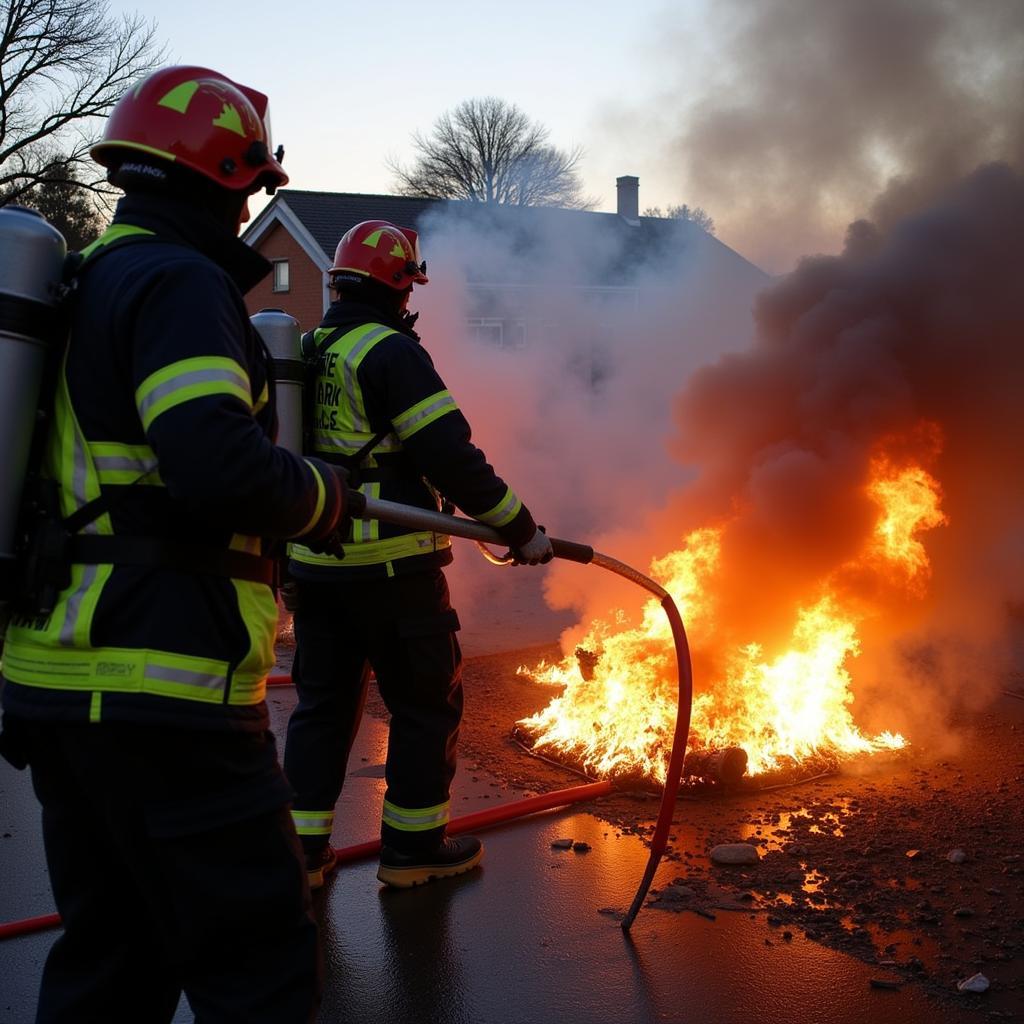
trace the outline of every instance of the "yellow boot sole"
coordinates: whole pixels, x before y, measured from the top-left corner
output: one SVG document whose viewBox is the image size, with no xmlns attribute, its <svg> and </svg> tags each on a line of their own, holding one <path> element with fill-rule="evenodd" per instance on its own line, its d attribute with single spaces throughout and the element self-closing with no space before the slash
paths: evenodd
<svg viewBox="0 0 1024 1024">
<path fill-rule="evenodd" d="M 400 888 L 410 888 L 436 880 L 457 876 L 473 869 L 481 862 L 483 855 L 482 848 L 464 861 L 444 865 L 430 864 L 395 867 L 380 864 L 377 874 L 378 880 L 389 886 Z"/>
</svg>

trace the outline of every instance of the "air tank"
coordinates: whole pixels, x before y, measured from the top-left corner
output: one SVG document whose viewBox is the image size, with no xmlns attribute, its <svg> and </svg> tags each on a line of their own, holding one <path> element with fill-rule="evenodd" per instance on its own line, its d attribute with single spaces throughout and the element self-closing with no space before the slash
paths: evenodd
<svg viewBox="0 0 1024 1024">
<path fill-rule="evenodd" d="M 64 237 L 37 212 L 18 206 L 0 206 L 0 602 L 12 596 L 17 526 L 47 354 L 59 331 L 57 307 L 61 300 L 63 271 L 67 249 Z"/>
<path fill-rule="evenodd" d="M 302 455 L 303 439 L 303 400 L 304 366 L 301 356 L 301 332 L 297 320 L 281 309 L 262 309 L 252 316 L 251 321 L 266 345 L 273 360 L 276 385 L 276 400 L 279 425 L 277 443 L 298 455 Z"/>
</svg>

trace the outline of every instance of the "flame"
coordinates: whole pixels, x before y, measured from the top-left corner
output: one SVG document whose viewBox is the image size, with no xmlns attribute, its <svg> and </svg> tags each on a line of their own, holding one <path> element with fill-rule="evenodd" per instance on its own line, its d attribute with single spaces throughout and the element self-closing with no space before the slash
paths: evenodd
<svg viewBox="0 0 1024 1024">
<path fill-rule="evenodd" d="M 867 558 L 873 557 L 904 576 L 905 585 L 916 593 L 923 594 L 930 571 L 926 550 L 916 535 L 921 531 L 943 525 L 949 521 L 939 506 L 939 488 L 935 479 L 920 466 L 911 466 L 901 469 L 893 466 L 887 457 L 881 455 L 872 462 L 872 477 L 866 492 L 883 510 L 876 523 Z"/>
<path fill-rule="evenodd" d="M 767 655 L 763 644 L 752 640 L 734 651 L 715 651 L 719 677 L 695 696 L 689 748 L 696 750 L 740 746 L 748 753 L 748 773 L 757 774 L 816 755 L 839 757 L 905 747 L 906 738 L 892 731 L 866 736 L 854 722 L 852 664 L 861 651 L 857 628 L 868 612 L 844 599 L 837 581 L 841 570 L 866 571 L 896 583 L 912 597 L 923 594 L 931 570 L 920 534 L 946 523 L 938 482 L 920 465 L 902 460 L 882 450 L 871 460 L 864 492 L 879 507 L 874 526 L 859 555 L 830 574 L 798 609 L 788 642 L 776 655 Z M 619 611 L 607 622 L 593 622 L 577 656 L 518 670 L 538 682 L 564 687 L 545 709 L 521 722 L 534 738 L 534 749 L 556 751 L 601 777 L 638 773 L 663 783 L 676 712 L 675 658 L 670 629 L 660 604 L 652 599 L 644 606 L 640 623 L 630 628 Z M 730 523 L 689 533 L 680 548 L 652 561 L 649 574 L 673 596 L 698 648 L 716 635 L 715 581 Z"/>
</svg>

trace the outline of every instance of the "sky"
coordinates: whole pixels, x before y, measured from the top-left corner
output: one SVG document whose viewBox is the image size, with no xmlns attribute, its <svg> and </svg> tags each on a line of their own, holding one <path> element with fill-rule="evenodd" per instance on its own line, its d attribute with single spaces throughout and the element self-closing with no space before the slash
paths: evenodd
<svg viewBox="0 0 1024 1024">
<path fill-rule="evenodd" d="M 848 225 L 859 218 L 886 219 L 885 206 L 907 207 L 899 191 L 935 192 L 988 160 L 1017 161 L 1022 147 L 1021 97 L 1024 84 L 1024 5 L 1018 0 L 681 0 L 564 0 L 485 7 L 467 0 L 445 0 L 428 5 L 249 2 L 240 21 L 231 6 L 197 1 L 114 0 L 108 11 L 151 18 L 170 61 L 209 66 L 270 95 L 275 141 L 284 144 L 292 188 L 388 194 L 395 186 L 389 162 L 412 163 L 414 133 L 428 134 L 437 117 L 466 99 L 494 96 L 516 105 L 550 131 L 550 143 L 567 150 L 582 146 L 581 182 L 599 211 L 615 211 L 617 176 L 634 175 L 640 180 L 640 210 L 685 203 L 709 213 L 722 240 L 773 275 L 791 271 L 802 256 L 841 251 Z"/>
<path fill-rule="evenodd" d="M 275 141 L 284 144 L 292 188 L 388 194 L 394 185 L 387 158 L 410 161 L 412 133 L 427 131 L 438 116 L 466 98 L 493 95 L 513 103 L 550 129 L 550 141 L 562 149 L 582 145 L 584 191 L 597 200 L 596 210 L 615 211 L 615 178 L 626 174 L 639 176 L 641 207 L 688 202 L 695 205 L 658 143 L 635 124 L 625 133 L 616 116 L 623 102 L 655 94 L 663 71 L 650 58 L 683 23 L 700 24 L 704 3 L 667 4 L 658 0 L 636 0 L 628 5 L 592 0 L 522 1 L 502 7 L 454 0 L 426 5 L 336 2 L 329 4 L 295 0 L 289 4 L 249 2 L 240 24 L 234 6 L 189 0 L 110 3 L 111 14 L 136 12 L 154 21 L 172 62 L 206 65 L 269 94 Z"/>
</svg>

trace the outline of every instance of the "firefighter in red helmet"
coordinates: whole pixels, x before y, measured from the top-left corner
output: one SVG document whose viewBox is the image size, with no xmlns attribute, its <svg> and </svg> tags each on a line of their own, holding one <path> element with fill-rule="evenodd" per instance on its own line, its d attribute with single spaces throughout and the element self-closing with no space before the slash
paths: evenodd
<svg viewBox="0 0 1024 1024">
<path fill-rule="evenodd" d="M 295 682 L 299 699 L 288 725 L 284 769 L 296 793 L 293 815 L 306 855 L 311 886 L 317 887 L 335 863 L 330 843 L 334 814 L 372 666 L 381 695 L 391 712 L 378 879 L 391 886 L 406 887 L 471 870 L 483 856 L 480 841 L 472 836 L 448 837 L 449 789 L 455 770 L 457 737 L 462 716 L 461 655 L 456 635 L 459 625 L 442 569 L 452 558 L 450 537 L 356 518 L 344 542 L 342 559 L 293 544 L 289 571 L 295 582 Z M 311 416 L 313 453 L 350 471 L 349 484 L 372 496 L 436 511 L 441 496 L 503 535 L 519 562 L 536 564 L 552 558 L 551 544 L 516 494 L 495 472 L 470 438 L 470 427 L 420 342 L 407 306 L 413 287 L 428 282 L 415 231 L 383 221 L 366 221 L 351 228 L 340 241 L 329 276 L 336 297 L 318 329 L 303 338 L 307 356 L 317 360 L 317 386 Z"/>
<path fill-rule="evenodd" d="M 308 886 L 264 699 L 265 679 L 273 664 L 275 543 L 296 538 L 321 551 L 338 544 L 348 491 L 336 467 L 279 449 L 269 356 L 248 318 L 242 296 L 271 266 L 236 237 L 252 193 L 287 183 L 280 152 L 272 152 L 265 96 L 204 67 L 168 67 L 149 76 L 119 100 L 92 155 L 124 191 L 109 229 L 85 251 L 72 299 L 70 338 L 59 376 L 41 470 L 60 496 L 55 522 L 69 538 L 52 614 L 23 615 L 10 625 L 3 654 L 4 756 L 29 767 L 42 808 L 47 863 L 64 930 L 47 956 L 37 1021 L 170 1021 L 184 990 L 198 1021 L 310 1021 L 318 1003 L 320 969 Z"/>
</svg>

